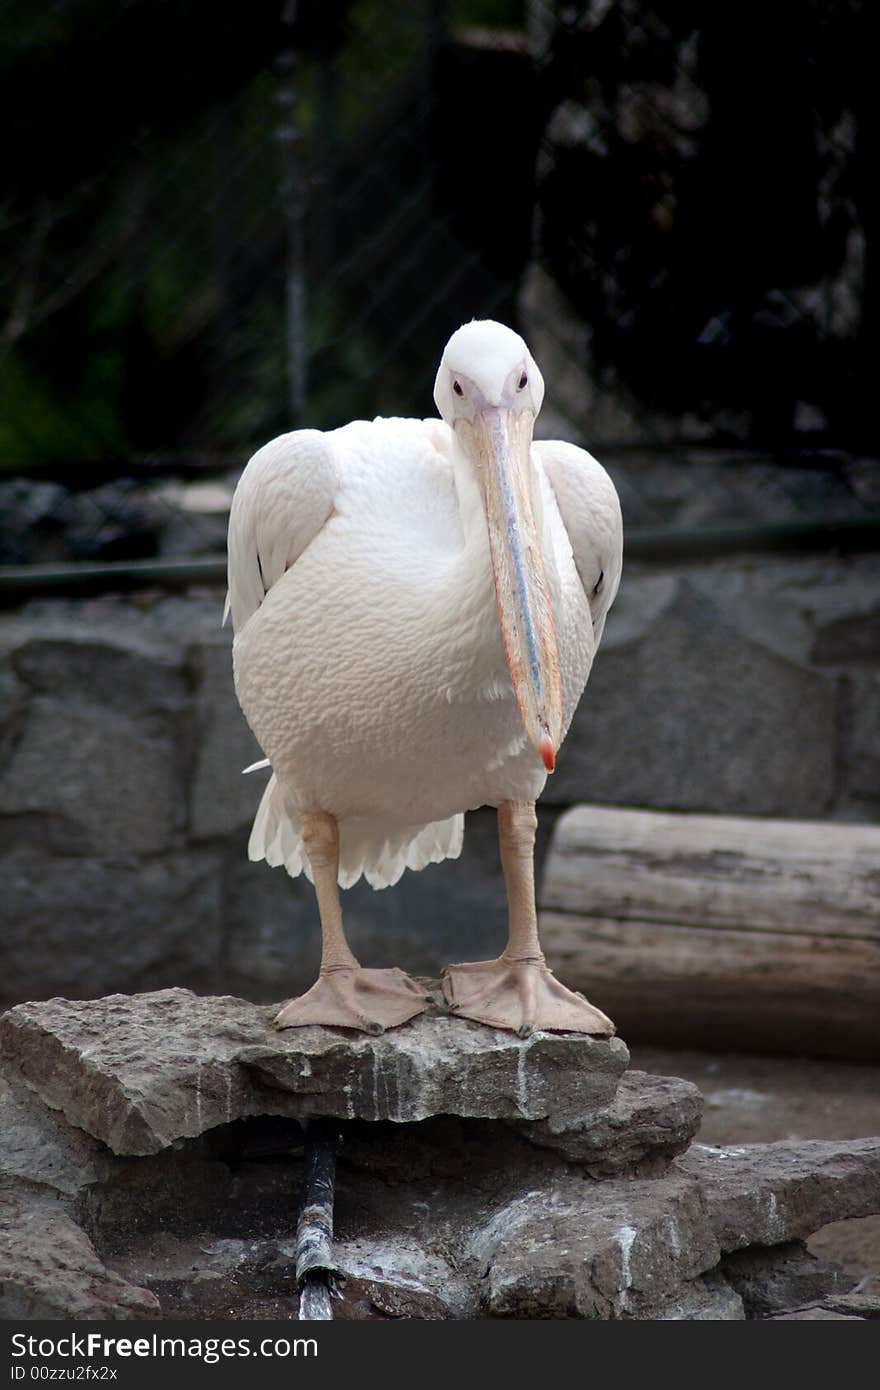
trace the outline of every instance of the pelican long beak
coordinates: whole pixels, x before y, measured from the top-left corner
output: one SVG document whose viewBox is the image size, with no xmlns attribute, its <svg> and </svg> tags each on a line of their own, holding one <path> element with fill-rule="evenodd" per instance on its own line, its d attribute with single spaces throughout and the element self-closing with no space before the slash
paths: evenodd
<svg viewBox="0 0 880 1390">
<path fill-rule="evenodd" d="M 514 691 L 526 732 L 548 771 L 552 773 L 561 736 L 562 714 L 559 666 L 554 623 L 539 535 L 533 507 L 530 450 L 534 417 L 527 410 L 512 411 L 499 407 L 487 407 L 477 413 L 469 427 L 484 496 L 497 605 L 505 651 Z"/>
</svg>

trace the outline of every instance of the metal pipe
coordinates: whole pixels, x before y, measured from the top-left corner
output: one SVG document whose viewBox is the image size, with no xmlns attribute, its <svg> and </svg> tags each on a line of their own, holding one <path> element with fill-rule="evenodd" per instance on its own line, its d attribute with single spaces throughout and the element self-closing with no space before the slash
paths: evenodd
<svg viewBox="0 0 880 1390">
<path fill-rule="evenodd" d="M 0 567 L 0 604 L 8 606 L 22 602 L 31 597 L 45 597 L 155 588 L 180 589 L 201 585 L 216 587 L 226 585 L 227 566 L 225 558 L 219 556 L 182 560 L 146 560 L 100 563 L 64 563 Z"/>
<path fill-rule="evenodd" d="M 308 1123 L 305 1145 L 305 1169 L 296 1240 L 296 1279 L 299 1292 L 299 1320 L 333 1320 L 332 1298 L 343 1275 L 333 1260 L 333 1210 L 335 1190 L 336 1159 L 340 1135 L 338 1124 L 331 1121 L 313 1120 Z"/>
<path fill-rule="evenodd" d="M 729 555 L 757 553 L 806 553 L 833 550 L 851 552 L 880 550 L 880 513 L 857 518 L 825 519 L 815 518 L 797 522 L 730 524 L 689 529 L 681 528 L 634 528 L 625 533 L 625 553 L 629 558 L 648 561 L 685 560 L 705 561 Z"/>
<path fill-rule="evenodd" d="M 650 562 L 684 561 L 703 562 L 729 555 L 767 553 L 819 553 L 833 549 L 845 553 L 880 551 L 880 515 L 855 519 L 817 520 L 794 523 L 708 527 L 689 530 L 678 528 L 632 528 L 625 533 L 626 559 Z M 181 589 L 197 586 L 221 587 L 226 585 L 226 560 L 222 556 L 177 560 L 148 560 L 102 563 L 65 563 L 0 567 L 0 606 L 13 606 L 31 598 L 154 588 Z"/>
</svg>

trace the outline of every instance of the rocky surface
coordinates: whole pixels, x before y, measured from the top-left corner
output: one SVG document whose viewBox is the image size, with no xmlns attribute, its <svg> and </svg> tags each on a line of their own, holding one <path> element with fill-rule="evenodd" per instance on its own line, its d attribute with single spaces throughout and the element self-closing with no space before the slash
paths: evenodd
<svg viewBox="0 0 880 1390">
<path fill-rule="evenodd" d="M 224 554 L 229 508 L 240 465 L 214 476 L 206 475 L 188 483 L 160 473 L 151 478 L 119 476 L 90 488 L 68 487 L 62 482 L 19 477 L 0 481 L 0 564 L 36 564 L 57 561 L 97 562 L 179 555 Z"/>
<path fill-rule="evenodd" d="M 330 1043 L 325 1029 L 292 1030 L 240 1053 L 241 1064 L 263 1084 L 296 1099 L 289 1112 L 343 1117 L 413 1123 L 439 1114 L 544 1121 L 562 1130 L 612 1099 L 629 1055 L 621 1039 L 601 1039 L 571 1034 L 536 1033 L 524 1042 L 511 1033 L 440 1014 L 427 1013 L 377 1039 L 337 1035 Z"/>
<path fill-rule="evenodd" d="M 50 1108 L 24 1085 L 13 1085 L 0 1073 L 0 1183 L 21 1182 L 35 1183 L 69 1197 L 76 1197 L 87 1187 L 107 1180 L 112 1170 L 112 1158 L 105 1147 L 82 1130 L 69 1124 L 60 1113 Z"/>
<path fill-rule="evenodd" d="M 779 1308 L 795 1308 L 826 1298 L 845 1286 L 845 1276 L 834 1266 L 812 1255 L 800 1241 L 768 1247 L 762 1246 L 734 1251 L 722 1261 L 721 1267 L 725 1279 L 741 1298 L 746 1316 L 752 1318 L 774 1315 Z"/>
<path fill-rule="evenodd" d="M 880 1277 L 870 1280 L 861 1281 L 851 1289 L 847 1287 L 846 1281 L 841 1281 L 841 1291 L 825 1297 L 824 1306 L 846 1316 L 862 1318 L 868 1320 L 880 1320 Z"/>
<path fill-rule="evenodd" d="M 546 1121 L 559 1131 L 612 1100 L 629 1055 L 622 1040 L 542 1033 L 525 1040 L 432 1010 L 376 1039 L 340 1029 L 308 1028 L 277 1031 L 270 1024 L 276 1010 L 225 997 L 202 998 L 178 988 L 135 996 L 116 995 L 80 1003 L 60 999 L 14 1007 L 0 1019 L 0 1048 L 9 1069 L 70 1121 L 121 1154 L 147 1154 L 246 1116 L 263 1113 L 296 1118 L 321 1115 L 372 1121 L 416 1122 L 439 1114 Z"/>
<path fill-rule="evenodd" d="M 672 1157 L 686 1149 L 699 1128 L 704 1099 L 695 1085 L 675 1077 L 657 1076 L 629 1069 L 621 1078 L 617 1092 L 610 1104 L 591 1114 L 588 1120 L 562 1127 L 548 1120 L 516 1127 L 533 1142 L 549 1148 L 582 1167 L 592 1177 L 608 1177 L 635 1170 L 648 1160 L 663 1168 Z"/>
<path fill-rule="evenodd" d="M 730 1251 L 754 1244 L 773 1246 L 799 1239 L 833 1221 L 871 1215 L 877 1211 L 880 1188 L 880 1138 L 843 1141 L 791 1141 L 767 1144 L 719 1147 L 696 1144 L 676 1162 L 681 1169 L 699 1181 L 720 1248 Z"/>
<path fill-rule="evenodd" d="M 467 1252 L 487 1269 L 483 1304 L 489 1316 L 614 1318 L 624 1316 L 654 1317 L 660 1305 L 674 1300 L 688 1283 L 717 1266 L 720 1252 L 710 1224 L 704 1212 L 697 1184 L 678 1174 L 652 1181 L 606 1182 L 525 1195 L 504 1206 L 472 1234 Z"/>
<path fill-rule="evenodd" d="M 706 1293 L 701 1277 L 714 1271 L 708 1317 L 759 1317 L 794 1308 L 834 1293 L 844 1282 L 836 1270 L 792 1243 L 793 1237 L 825 1223 L 830 1207 L 841 1217 L 862 1215 L 880 1205 L 880 1139 L 839 1143 L 743 1146 L 734 1156 L 739 1166 L 707 1167 L 701 1145 L 677 1161 L 669 1172 L 653 1180 L 606 1181 L 572 1190 L 559 1182 L 549 1194 L 531 1193 L 502 1207 L 473 1236 L 469 1249 L 486 1267 L 483 1305 L 490 1316 L 690 1318 L 695 1287 Z M 750 1204 L 743 1193 L 762 1174 L 756 1201 Z"/>
<path fill-rule="evenodd" d="M 337 1201 L 337 1256 L 352 1285 L 348 1292 L 361 1309 L 343 1302 L 339 1316 L 377 1316 L 361 1300 L 364 1280 L 443 1304 L 451 1317 L 570 1317 L 658 1319 L 725 1319 L 774 1315 L 816 1301 L 859 1317 L 872 1316 L 868 1299 L 860 1306 L 827 1300 L 838 1279 L 827 1265 L 805 1262 L 790 1242 L 779 1249 L 758 1247 L 726 1257 L 721 1253 L 700 1183 L 674 1168 L 659 1177 L 586 1182 L 581 1170 L 514 1138 L 505 1145 L 490 1122 L 446 1121 L 414 1126 L 351 1126 L 341 1152 Z M 186 1306 L 228 1308 L 217 1316 L 245 1316 L 255 1300 L 291 1297 L 290 1237 L 263 1229 L 259 1240 L 234 1223 L 205 1236 L 199 1221 L 196 1235 L 146 1235 L 136 1247 L 107 1256 L 124 1277 L 148 1284 L 178 1316 Z M 263 1212 L 278 1211 L 278 1191 L 273 1185 L 260 1199 Z M 437 1303 L 428 1301 L 413 1316 L 438 1316 Z"/>
<path fill-rule="evenodd" d="M 130 1284 L 101 1261 L 87 1235 L 52 1198 L 24 1188 L 10 1192 L 0 1190 L 0 1315 L 5 1319 L 51 1319 L 104 1320 L 157 1318 L 161 1315 L 160 1303 L 153 1293 Z"/>
<path fill-rule="evenodd" d="M 700 1095 L 689 1083 L 634 1071 L 619 1075 L 627 1056 L 623 1043 L 538 1037 L 529 1044 L 437 1014 L 379 1039 L 354 1039 L 334 1029 L 272 1035 L 267 1010 L 231 998 L 201 999 L 177 989 L 147 996 L 21 1006 L 0 1020 L 5 1072 L 0 1081 L 0 1317 L 204 1317 L 223 1320 L 292 1316 L 297 1302 L 293 1269 L 294 1210 L 303 1171 L 303 1117 L 329 1111 L 342 1115 L 335 1214 L 336 1256 L 346 1278 L 335 1312 L 341 1318 L 567 1318 L 691 1320 L 876 1317 L 880 1308 L 874 1288 L 851 1288 L 834 1267 L 809 1255 L 798 1241 L 825 1223 L 880 1210 L 880 1139 L 817 1141 L 685 1148 L 699 1119 Z M 440 1102 L 449 1111 L 421 1120 L 398 1118 Z M 584 1076 L 574 1075 L 572 1042 Z"/>
<path fill-rule="evenodd" d="M 268 1031 L 269 1012 L 237 1000 L 202 1000 L 185 990 L 167 990 L 133 997 L 116 995 L 80 1004 L 59 999 L 18 1006 L 0 1018 L 0 1051 L 13 1074 L 37 1092 L 48 1105 L 63 1112 L 67 1120 L 109 1146 L 116 1153 L 145 1154 L 157 1152 L 181 1137 L 193 1137 L 212 1127 L 250 1113 L 251 1089 L 235 1058 L 242 1048 L 263 1041 Z"/>
</svg>

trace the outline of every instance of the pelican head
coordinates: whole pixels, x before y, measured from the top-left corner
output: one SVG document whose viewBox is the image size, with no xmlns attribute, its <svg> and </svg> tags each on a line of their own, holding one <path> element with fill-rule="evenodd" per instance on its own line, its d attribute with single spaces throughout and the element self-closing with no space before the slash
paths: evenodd
<svg viewBox="0 0 880 1390">
<path fill-rule="evenodd" d="M 482 492 L 501 631 L 512 684 L 527 735 L 549 772 L 553 770 L 561 735 L 562 710 L 556 638 L 534 504 L 538 483 L 531 459 L 532 430 L 545 393 L 543 379 L 523 339 L 506 326 L 489 320 L 472 322 L 455 331 L 446 346 L 436 378 L 434 396 L 440 414 L 454 432 L 474 468 Z"/>
</svg>

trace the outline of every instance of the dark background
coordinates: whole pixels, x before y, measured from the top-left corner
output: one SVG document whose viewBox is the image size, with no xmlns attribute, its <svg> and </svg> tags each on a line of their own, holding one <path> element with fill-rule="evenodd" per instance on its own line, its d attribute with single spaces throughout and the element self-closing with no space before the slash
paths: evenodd
<svg viewBox="0 0 880 1390">
<path fill-rule="evenodd" d="M 571 366 L 617 405 L 611 421 L 567 402 L 567 418 L 597 449 L 680 440 L 774 451 L 871 450 L 878 315 L 876 202 L 877 120 L 870 7 L 858 0 L 694 3 L 690 0 L 599 0 L 576 6 L 506 0 L 306 0 L 217 6 L 208 0 L 8 0 L 0 56 L 0 108 L 7 152 L 0 222 L 0 466 L 86 484 L 137 465 L 157 469 L 240 463 L 264 438 L 294 425 L 330 426 L 362 413 L 430 413 L 434 366 L 445 336 L 467 317 L 494 315 L 528 330 L 523 279 L 536 265 L 559 294 L 551 325 Z"/>
</svg>

